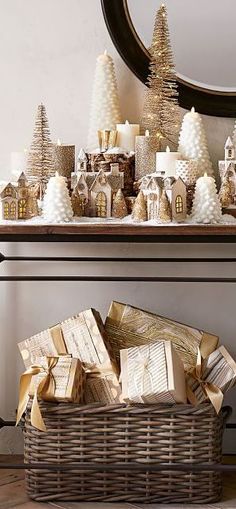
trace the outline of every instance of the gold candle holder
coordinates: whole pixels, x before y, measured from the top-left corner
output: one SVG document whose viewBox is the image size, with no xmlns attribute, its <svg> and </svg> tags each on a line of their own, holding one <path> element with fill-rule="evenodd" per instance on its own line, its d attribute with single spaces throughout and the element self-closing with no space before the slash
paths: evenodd
<svg viewBox="0 0 236 509">
<path fill-rule="evenodd" d="M 115 130 L 110 130 L 106 129 L 104 130 L 98 130 L 98 138 L 99 148 L 101 152 L 105 151 L 116 146 L 117 135 L 117 131 Z"/>
<path fill-rule="evenodd" d="M 71 178 L 71 172 L 72 174 L 75 170 L 75 145 L 71 145 L 61 144 L 60 140 L 59 139 L 56 145 L 55 143 L 54 150 L 55 166 L 55 170 L 58 171 L 59 175 L 63 176 L 69 179 Z"/>
<path fill-rule="evenodd" d="M 148 174 L 155 172 L 156 160 L 156 153 L 160 147 L 160 139 L 156 136 L 150 136 L 147 130 L 144 136 L 136 136 L 135 141 L 135 179 L 138 180 Z"/>
</svg>

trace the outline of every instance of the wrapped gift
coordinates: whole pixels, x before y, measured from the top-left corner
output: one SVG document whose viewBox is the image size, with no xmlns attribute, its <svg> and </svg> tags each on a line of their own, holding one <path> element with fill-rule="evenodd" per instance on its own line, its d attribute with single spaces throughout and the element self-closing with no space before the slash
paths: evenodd
<svg viewBox="0 0 236 509">
<path fill-rule="evenodd" d="M 196 366 L 187 374 L 187 394 L 189 401 L 193 404 L 199 404 L 209 399 L 218 413 L 222 405 L 224 392 L 225 393 L 236 384 L 236 364 L 235 362 L 227 351 L 224 346 L 220 346 L 219 348 L 210 354 L 208 358 L 202 360 L 199 350 Z"/>
<path fill-rule="evenodd" d="M 87 378 L 85 394 L 85 403 L 98 402 L 106 404 L 122 402 L 121 391 L 119 383 L 119 369 L 106 335 L 102 320 L 99 313 L 93 309 L 89 309 L 80 313 L 80 314 L 65 321 L 61 324 L 64 340 L 68 351 L 74 357 L 78 357 L 82 362 L 87 374 Z"/>
<path fill-rule="evenodd" d="M 203 331 L 181 323 L 123 304 L 116 302 L 112 302 L 105 325 L 108 338 L 117 360 L 119 361 L 120 350 L 149 343 L 158 340 L 167 340 L 173 343 L 184 364 L 185 370 L 187 371 L 196 364 L 198 347 L 200 348 L 202 357 L 206 357 L 217 348 L 218 342 L 218 337 Z"/>
<path fill-rule="evenodd" d="M 120 354 L 121 358 L 121 369 L 122 391 L 124 401 L 131 403 L 145 403 L 149 404 L 156 403 L 186 403 L 186 388 L 184 366 L 173 345 L 170 341 L 157 341 L 157 342 L 137 347 L 121 350 Z"/>
<path fill-rule="evenodd" d="M 85 381 L 86 377 L 81 361 L 73 358 L 69 355 L 56 357 L 45 357 L 38 359 L 39 363 L 31 366 L 21 375 L 20 384 L 19 402 L 17 414 L 17 423 L 19 422 L 26 409 L 29 398 L 29 396 L 33 396 L 33 400 L 31 412 L 31 424 L 42 431 L 46 430 L 45 426 L 38 403 L 38 398 L 46 401 L 75 402 L 79 403 L 83 401 Z"/>
<path fill-rule="evenodd" d="M 60 323 L 51 328 L 43 331 L 19 343 L 18 346 L 24 363 L 26 368 L 28 368 L 33 364 L 37 364 L 39 359 L 45 356 L 51 357 L 60 355 L 67 354 L 66 346 L 63 338 Z"/>
<path fill-rule="evenodd" d="M 22 342 L 18 345 L 26 368 L 33 364 L 38 363 L 38 359 L 44 356 L 56 356 L 60 354 L 68 353 L 82 362 L 87 374 L 88 385 L 88 389 L 85 394 L 85 402 L 101 402 L 105 404 L 112 403 L 116 403 L 121 401 L 121 389 L 119 385 L 119 369 L 106 335 L 102 321 L 99 313 L 93 309 L 89 309 L 78 314 L 62 322 L 56 326 L 46 330 Z"/>
</svg>

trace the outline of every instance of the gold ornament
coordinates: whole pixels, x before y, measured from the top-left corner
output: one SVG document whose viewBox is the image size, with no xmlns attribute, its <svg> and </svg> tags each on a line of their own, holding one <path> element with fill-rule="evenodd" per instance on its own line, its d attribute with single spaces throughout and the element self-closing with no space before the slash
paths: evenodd
<svg viewBox="0 0 236 509">
<path fill-rule="evenodd" d="M 140 191 L 135 201 L 135 202 L 132 213 L 132 219 L 136 222 L 146 221 L 147 219 L 147 206 L 146 201 L 144 195 L 142 191 Z"/>
<path fill-rule="evenodd" d="M 141 127 L 143 134 L 147 128 L 150 134 L 158 137 L 160 144 L 159 150 L 161 147 L 161 143 L 163 139 L 176 143 L 177 134 L 179 129 L 179 117 L 178 96 L 176 78 L 176 74 L 174 66 L 167 19 L 167 11 L 165 6 L 161 5 L 156 16 L 152 42 L 150 50 L 151 58 L 150 67 L 150 71 L 148 79 L 148 84 L 149 88 L 146 93 L 141 123 Z"/>
</svg>

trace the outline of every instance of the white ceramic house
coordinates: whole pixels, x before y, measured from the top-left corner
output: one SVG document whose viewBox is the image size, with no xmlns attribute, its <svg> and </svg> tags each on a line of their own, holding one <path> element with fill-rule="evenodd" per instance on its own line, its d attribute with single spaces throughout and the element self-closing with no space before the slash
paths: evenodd
<svg viewBox="0 0 236 509">
<path fill-rule="evenodd" d="M 76 182 L 73 181 L 73 187 L 72 200 L 75 212 L 77 208 L 76 203 L 77 197 L 80 201 L 80 209 L 82 207 L 82 214 L 86 216 L 97 217 L 111 217 L 113 198 L 116 193 L 119 189 L 123 189 L 124 185 L 124 173 L 119 171 L 119 165 L 115 163 L 111 165 L 111 172 L 105 172 L 101 170 L 98 172 L 91 172 L 81 171 L 76 173 Z"/>
<path fill-rule="evenodd" d="M 234 161 L 235 159 L 235 148 L 231 137 L 229 136 L 226 141 L 225 146 L 225 161 Z"/>
<path fill-rule="evenodd" d="M 144 196 L 146 197 L 147 203 L 147 210 L 148 220 L 155 220 L 158 218 L 159 210 L 160 198 L 163 186 L 163 179 L 159 177 L 152 175 L 147 176 L 143 177 L 140 188 L 143 192 Z"/>
<path fill-rule="evenodd" d="M 166 193 L 171 206 L 172 221 L 182 222 L 186 219 L 187 211 L 187 205 L 186 201 L 187 195 L 186 185 L 180 177 L 176 179 L 173 177 L 167 177 L 164 182 Z"/>
</svg>

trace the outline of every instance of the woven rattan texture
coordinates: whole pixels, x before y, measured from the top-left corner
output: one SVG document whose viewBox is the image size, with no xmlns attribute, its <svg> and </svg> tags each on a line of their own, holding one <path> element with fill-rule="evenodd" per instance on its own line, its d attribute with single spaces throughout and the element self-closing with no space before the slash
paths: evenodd
<svg viewBox="0 0 236 509">
<path fill-rule="evenodd" d="M 221 463 L 221 449 L 223 429 L 223 414 L 216 415 L 211 405 L 205 404 L 195 408 L 190 405 L 159 405 L 127 407 L 120 405 L 108 406 L 40 403 L 47 430 L 46 434 L 31 427 L 28 408 L 25 423 L 25 462 L 41 462 L 54 464 L 85 463 L 91 465 L 91 471 L 76 470 L 64 472 L 56 471 L 29 470 L 26 474 L 27 491 L 31 498 L 38 501 L 64 500 L 112 502 L 119 501 L 147 503 L 162 502 L 172 502 L 207 503 L 219 500 L 221 493 L 221 474 L 217 472 L 205 472 L 195 473 L 174 471 L 174 463 Z M 159 463 L 173 464 L 173 471 L 150 472 L 138 472 L 131 469 L 127 471 L 119 471 L 119 464 L 130 463 L 152 464 Z M 98 463 L 117 465 L 116 471 L 94 471 L 92 465 Z"/>
</svg>

